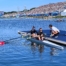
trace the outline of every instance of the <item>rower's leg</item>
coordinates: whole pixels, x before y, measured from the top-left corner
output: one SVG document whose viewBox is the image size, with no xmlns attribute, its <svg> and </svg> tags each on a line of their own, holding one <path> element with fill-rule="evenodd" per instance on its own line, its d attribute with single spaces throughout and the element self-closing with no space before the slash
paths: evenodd
<svg viewBox="0 0 66 66">
<path fill-rule="evenodd" d="M 50 37 L 56 37 L 60 34 L 59 33 L 58 31 L 52 31 L 52 35 L 51 33 Z"/>
</svg>

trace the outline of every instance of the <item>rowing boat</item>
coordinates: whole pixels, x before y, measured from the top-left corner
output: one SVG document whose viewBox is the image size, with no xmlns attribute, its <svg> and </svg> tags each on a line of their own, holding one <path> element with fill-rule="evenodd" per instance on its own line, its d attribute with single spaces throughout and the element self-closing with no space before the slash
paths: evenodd
<svg viewBox="0 0 66 66">
<path fill-rule="evenodd" d="M 45 37 L 45 40 L 52 42 L 58 45 L 61 45 L 61 46 L 66 46 L 66 31 L 60 31 L 60 33 L 57 38 L 54 37 L 53 38 L 50 38 L 49 34 L 50 35 L 50 31 L 49 30 L 43 30 L 44 33 L 45 33 L 46 37 Z M 23 32 L 23 33 L 28 32 L 28 31 Z M 21 33 L 22 33 L 22 32 Z"/>
<path fill-rule="evenodd" d="M 41 41 L 34 38 L 31 38 L 30 33 L 23 32 L 19 31 L 18 33 L 23 37 L 21 38 L 24 38 L 34 43 L 39 44 L 45 45 L 49 47 L 51 47 L 62 50 L 63 49 L 64 49 L 62 46 L 58 45 L 47 40 Z"/>
</svg>

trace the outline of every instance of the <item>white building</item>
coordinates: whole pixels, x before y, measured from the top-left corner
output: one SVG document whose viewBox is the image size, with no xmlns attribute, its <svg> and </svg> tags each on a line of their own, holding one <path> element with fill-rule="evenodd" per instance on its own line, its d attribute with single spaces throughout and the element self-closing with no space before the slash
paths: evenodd
<svg viewBox="0 0 66 66">
<path fill-rule="evenodd" d="M 61 16 L 66 16 L 66 8 L 62 13 L 61 11 Z"/>
</svg>

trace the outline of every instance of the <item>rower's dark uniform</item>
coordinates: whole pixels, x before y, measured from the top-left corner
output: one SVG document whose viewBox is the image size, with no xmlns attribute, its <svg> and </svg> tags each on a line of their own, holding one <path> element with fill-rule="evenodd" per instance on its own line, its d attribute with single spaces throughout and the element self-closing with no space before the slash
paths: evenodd
<svg viewBox="0 0 66 66">
<path fill-rule="evenodd" d="M 45 34 L 42 32 L 38 32 L 38 35 Z"/>
<path fill-rule="evenodd" d="M 31 30 L 30 32 L 31 34 L 36 33 L 38 32 L 34 29 L 35 30 Z"/>
<path fill-rule="evenodd" d="M 38 32 L 38 35 L 40 35 L 41 41 L 44 36 L 45 36 L 41 27 Z M 43 38 L 43 40 L 44 40 L 44 39 Z"/>
<path fill-rule="evenodd" d="M 30 32 L 31 34 L 36 33 L 37 33 L 37 32 L 34 26 L 33 26 Z"/>
</svg>

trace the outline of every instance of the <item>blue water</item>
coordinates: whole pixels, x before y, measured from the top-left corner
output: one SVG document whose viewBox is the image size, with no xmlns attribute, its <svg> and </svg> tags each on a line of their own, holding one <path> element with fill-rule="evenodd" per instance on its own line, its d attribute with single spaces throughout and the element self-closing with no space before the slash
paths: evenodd
<svg viewBox="0 0 66 66">
<path fill-rule="evenodd" d="M 28 31 L 32 29 L 30 28 L 34 25 L 35 26 L 37 30 L 41 27 L 42 28 L 45 30 L 49 29 L 48 25 L 51 24 L 57 27 L 61 30 L 62 30 L 66 31 L 66 22 L 56 22 L 52 20 L 48 20 L 36 19 L 27 19 L 24 18 L 20 19 L 0 19 L 0 39 L 1 41 L 5 41 L 8 40 L 10 41 L 7 41 L 9 42 L 4 45 L 0 46 L 0 66 L 65 66 L 66 64 L 66 50 L 57 50 L 54 52 L 52 51 L 50 47 L 44 46 L 39 47 L 41 46 L 35 46 L 31 45 L 31 42 L 27 41 L 26 40 L 21 38 L 15 39 L 13 40 L 9 40 L 10 39 L 15 38 L 21 36 L 16 33 L 20 30 L 21 31 Z"/>
</svg>

